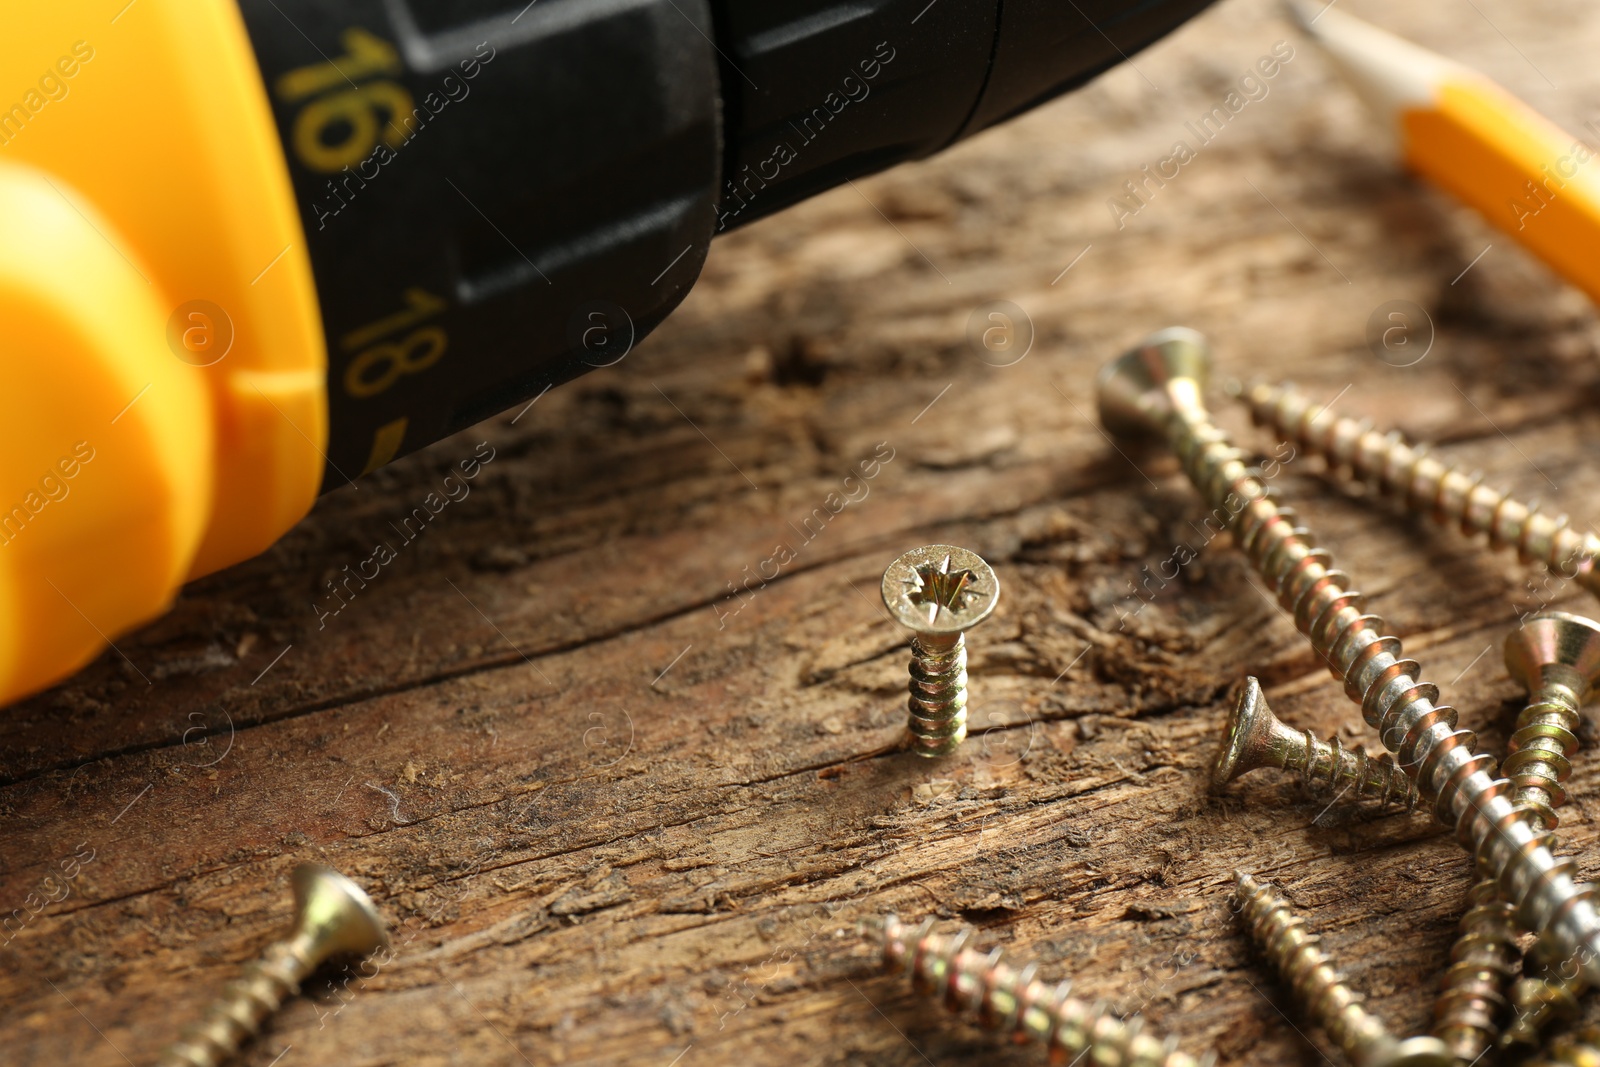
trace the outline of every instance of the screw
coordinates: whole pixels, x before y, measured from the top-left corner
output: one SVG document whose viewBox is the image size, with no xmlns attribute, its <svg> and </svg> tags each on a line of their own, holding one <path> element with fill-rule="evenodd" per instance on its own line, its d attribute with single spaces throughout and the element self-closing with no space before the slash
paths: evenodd
<svg viewBox="0 0 1600 1067">
<path fill-rule="evenodd" d="M 1352 699 L 1443 822 L 1454 826 L 1462 845 L 1475 853 L 1482 870 L 1493 872 L 1524 925 L 1546 937 L 1566 957 L 1580 956 L 1591 978 L 1600 978 L 1600 915 L 1592 886 L 1576 881 L 1576 862 L 1552 853 L 1553 838 L 1536 823 L 1531 812 L 1512 805 L 1509 782 L 1495 779 L 1495 758 L 1473 751 L 1477 738 L 1469 731 L 1456 729 L 1456 711 L 1438 703 L 1438 686 L 1419 681 L 1420 666 L 1403 656 L 1403 648 L 1378 616 L 1363 614 L 1361 595 L 1347 588 L 1348 577 L 1332 568 L 1332 555 L 1314 544 L 1309 531 L 1295 525 L 1293 512 L 1274 503 L 1267 485 L 1215 424 L 1200 399 L 1210 357 L 1203 337 L 1190 329 L 1176 328 L 1158 333 L 1102 369 L 1098 380 L 1101 420 L 1111 430 L 1164 437 L 1214 514 L 1224 518 L 1239 546 Z"/>
<path fill-rule="evenodd" d="M 955 546 L 931 545 L 906 552 L 889 565 L 882 579 L 882 596 L 894 619 L 913 632 L 908 705 L 911 746 L 919 756 L 934 757 L 953 754 L 966 736 L 967 677 L 964 632 L 985 620 L 997 605 L 1000 583 L 990 566 L 974 552 Z"/>
<path fill-rule="evenodd" d="M 1590 1026 L 1572 1034 L 1563 1035 L 1553 1040 L 1545 1055 L 1528 1063 L 1527 1067 L 1600 1067 L 1600 1027 Z"/>
<path fill-rule="evenodd" d="M 1291 387 L 1259 384 L 1236 393 L 1248 405 L 1257 424 L 1269 425 L 1279 437 L 1322 456 L 1331 468 L 1343 470 L 1386 493 L 1399 495 L 1410 510 L 1428 512 L 1438 523 L 1458 525 L 1465 534 L 1486 533 L 1492 549 L 1514 544 L 1525 562 L 1537 560 L 1558 576 L 1570 576 L 1600 595 L 1600 573 L 1593 570 L 1600 539 L 1570 530 L 1565 517 L 1553 519 L 1481 484 L 1482 478 L 1428 456 L 1425 448 L 1409 446 L 1398 433 L 1379 434 L 1369 422 L 1329 416 L 1328 411 Z M 1538 1029 L 1574 1002 L 1574 990 L 1554 987 L 1546 977 L 1521 978 L 1511 996 L 1520 1009 L 1513 1013 L 1504 992 L 1513 975 L 1518 928 L 1506 909 L 1495 904 L 1492 877 L 1489 890 L 1474 886 L 1436 1007 L 1434 1031 L 1464 1060 L 1473 1061 L 1495 1040 L 1501 1020 L 1513 1015 L 1505 1043 L 1538 1044 Z M 1530 808 L 1545 830 L 1554 829 L 1558 820 L 1552 809 L 1565 799 L 1561 784 L 1569 774 L 1577 715 L 1571 686 L 1561 685 L 1550 703 L 1537 700 L 1524 711 L 1501 769 L 1515 788 L 1511 803 Z M 1514 642 L 1520 642 L 1524 684 L 1531 692 L 1539 685 L 1538 652 L 1558 655 L 1552 633 L 1541 633 L 1547 644 L 1535 650 L 1520 630 L 1507 641 L 1508 668 Z M 1593 623 L 1574 639 L 1593 641 Z M 1580 978 L 1557 983 L 1569 987 Z"/>
<path fill-rule="evenodd" d="M 1511 1017 L 1503 1045 L 1539 1045 L 1541 1029 L 1566 1013 L 1583 991 L 1581 971 L 1559 978 L 1550 969 L 1515 980 L 1520 930 L 1508 904 L 1501 903 L 1493 877 L 1481 879 L 1469 893 L 1469 906 L 1436 1002 L 1434 1034 L 1447 1042 L 1458 1059 L 1474 1062 L 1501 1036 L 1501 1025 Z M 1549 832 L 1558 822 L 1554 809 L 1566 801 L 1562 783 L 1572 770 L 1568 759 L 1578 746 L 1579 709 L 1600 677 L 1600 624 L 1575 615 L 1549 611 L 1535 616 L 1508 636 L 1504 647 L 1507 670 L 1530 694 L 1530 701 L 1519 717 L 1502 770 L 1513 785 L 1511 803 L 1532 813 L 1533 821 Z"/>
<path fill-rule="evenodd" d="M 1261 883 L 1247 873 L 1237 872 L 1236 898 L 1249 934 L 1283 979 L 1288 981 L 1300 1004 L 1343 1050 L 1356 1067 L 1454 1067 L 1454 1060 L 1444 1043 L 1433 1037 L 1414 1037 L 1398 1041 L 1378 1018 L 1364 1009 L 1360 995 L 1353 991 L 1320 946 L 1320 940 L 1292 910 L 1290 903 L 1269 884 Z"/>
<path fill-rule="evenodd" d="M 1600 623 L 1574 614 L 1544 611 L 1508 635 L 1503 649 L 1508 673 L 1530 693 L 1530 700 L 1518 717 L 1517 728 L 1510 739 L 1502 771 L 1517 788 L 1516 801 L 1533 808 L 1547 829 L 1555 829 L 1558 820 L 1553 809 L 1567 799 L 1562 784 L 1571 772 L 1569 758 L 1578 746 L 1579 708 L 1587 702 L 1600 677 Z"/>
<path fill-rule="evenodd" d="M 1512 1019 L 1499 1043 L 1504 1050 L 1520 1046 L 1536 1048 L 1543 1042 L 1543 1031 L 1553 1024 L 1573 1021 L 1581 1014 L 1580 997 L 1589 989 L 1583 971 L 1566 962 L 1552 958 L 1544 946 L 1536 942 L 1523 961 L 1525 976 L 1514 983 L 1511 991 Z"/>
<path fill-rule="evenodd" d="M 263 1023 L 322 964 L 339 956 L 363 956 L 390 945 L 385 925 L 368 896 L 354 882 L 330 868 L 316 864 L 300 864 L 292 874 L 295 908 L 294 926 L 289 936 L 269 946 L 258 960 L 246 966 L 241 976 L 226 985 L 221 996 L 210 1006 L 201 1021 L 186 1029 L 183 1037 L 165 1052 L 157 1067 L 218 1067 L 234 1055 L 248 1038 L 258 1033 Z"/>
<path fill-rule="evenodd" d="M 1380 804 L 1403 803 L 1409 811 L 1416 805 L 1417 793 L 1414 785 L 1387 753 L 1373 760 L 1362 749 L 1344 749 L 1336 736 L 1331 743 L 1318 739 L 1311 730 L 1296 731 L 1274 716 L 1264 697 L 1258 679 L 1249 676 L 1236 701 L 1224 746 L 1212 770 L 1212 787 L 1217 788 L 1252 770 L 1268 767 L 1301 772 L 1307 786 L 1322 792 L 1334 792 L 1353 788 L 1357 797 L 1376 796 Z"/>
<path fill-rule="evenodd" d="M 1505 992 L 1516 974 L 1520 954 L 1518 940 L 1521 932 L 1510 905 L 1502 900 L 1493 878 L 1482 878 L 1469 889 L 1466 910 L 1460 922 L 1458 937 L 1451 949 L 1450 963 L 1440 979 L 1440 992 L 1435 1002 L 1432 1035 L 1444 1042 L 1458 1062 L 1475 1063 L 1496 1040 L 1511 1008 Z"/>
<path fill-rule="evenodd" d="M 1519 716 L 1502 769 L 1515 786 L 1514 803 L 1528 807 L 1546 830 L 1554 830 L 1559 820 L 1554 810 L 1566 801 L 1563 783 L 1572 770 L 1569 759 L 1578 746 L 1579 710 L 1600 682 L 1600 622 L 1561 612 L 1543 612 L 1509 634 L 1504 645 L 1507 671 L 1529 694 L 1529 701 Z M 1539 1045 L 1541 1030 L 1554 1021 L 1571 1018 L 1586 987 L 1581 970 L 1560 976 L 1548 965 L 1538 974 L 1520 978 L 1512 988 L 1511 1001 L 1516 1009 L 1503 1041 L 1503 1045 Z"/>
<path fill-rule="evenodd" d="M 970 928 L 951 936 L 932 933 L 932 919 L 910 929 L 893 914 L 863 923 L 863 931 L 879 940 L 886 970 L 902 970 L 911 976 L 915 990 L 928 996 L 941 993 L 949 1011 L 975 1014 L 983 1027 L 1011 1036 L 1016 1043 L 1041 1042 L 1049 1049 L 1051 1063 L 1121 1064 L 1142 1067 L 1210 1067 L 1215 1057 L 1210 1052 L 1198 1059 L 1177 1050 L 1174 1038 L 1161 1039 L 1144 1032 L 1142 1016 L 1118 1018 L 1104 1002 L 1089 1003 L 1072 997 L 1070 980 L 1051 986 L 1035 978 L 1040 965 L 1031 962 L 1018 969 L 1001 962 L 1001 949 L 983 953 L 965 947 L 973 932 Z"/>
<path fill-rule="evenodd" d="M 1331 469 L 1349 471 L 1353 477 L 1391 495 L 1398 495 L 1409 510 L 1429 513 L 1440 525 L 1456 525 L 1468 536 L 1485 533 L 1491 548 L 1515 546 L 1524 562 L 1538 561 L 1558 577 L 1572 578 L 1594 595 L 1600 596 L 1600 537 L 1571 529 L 1566 516 L 1553 518 L 1539 512 L 1537 504 L 1524 504 L 1482 484 L 1482 473 L 1469 473 L 1429 456 L 1425 447 L 1408 445 L 1398 432 L 1380 434 L 1369 421 L 1330 417 L 1327 409 L 1290 386 L 1254 385 L 1234 392 L 1249 407 L 1255 423 L 1268 426 L 1277 436 L 1323 457 Z"/>
</svg>

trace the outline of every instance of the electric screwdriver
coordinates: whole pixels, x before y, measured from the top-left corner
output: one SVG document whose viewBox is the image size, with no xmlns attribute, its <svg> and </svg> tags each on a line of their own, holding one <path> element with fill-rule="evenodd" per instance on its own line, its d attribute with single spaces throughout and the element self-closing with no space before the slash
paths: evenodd
<svg viewBox="0 0 1600 1067">
<path fill-rule="evenodd" d="M 318 494 L 622 356 L 673 310 L 696 280 L 712 238 L 840 183 L 935 151 L 1078 85 L 1168 32 L 1210 0 L 63 0 L 12 18 L 0 40 L 0 336 L 5 346 L 0 496 L 0 703 L 69 675 L 123 632 L 163 611 L 183 582 L 261 552 L 308 511 Z"/>
</svg>

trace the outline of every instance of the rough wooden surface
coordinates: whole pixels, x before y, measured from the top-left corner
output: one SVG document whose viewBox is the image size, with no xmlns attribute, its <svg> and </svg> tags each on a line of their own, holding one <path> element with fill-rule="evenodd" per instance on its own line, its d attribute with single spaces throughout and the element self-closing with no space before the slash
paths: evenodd
<svg viewBox="0 0 1600 1067">
<path fill-rule="evenodd" d="M 1588 523 L 1600 517 L 1599 324 L 1591 307 L 1477 219 L 1390 168 L 1360 107 L 1263 0 L 1230 0 L 1090 88 L 927 162 L 858 183 L 720 241 L 688 304 L 622 364 L 547 394 L 514 428 L 506 415 L 332 496 L 266 556 L 192 586 L 174 610 L 65 685 L 0 715 L 0 911 L 22 908 L 0 953 L 0 1059 L 9 1064 L 144 1064 L 286 920 L 288 870 L 316 858 L 359 878 L 399 930 L 397 958 L 373 978 L 316 985 L 275 1019 L 244 1061 L 257 1067 L 483 1064 L 1031 1063 L 1038 1050 L 999 1048 L 873 970 L 851 925 L 882 910 L 979 925 L 983 942 L 1000 944 L 1233 1064 L 1319 1063 L 1328 1046 L 1239 937 L 1225 904 L 1235 867 L 1283 883 L 1384 1017 L 1408 1031 L 1424 1025 L 1470 875 L 1465 854 L 1430 819 L 1333 806 L 1266 772 L 1213 798 L 1204 785 L 1230 688 L 1253 672 L 1290 722 L 1366 740 L 1358 714 L 1220 537 L 1119 631 L 1131 584 L 1197 534 L 1198 501 L 1167 456 L 1113 450 L 1093 422 L 1093 371 L 1149 329 L 1184 321 L 1212 335 L 1222 374 L 1292 377 L 1351 412 L 1395 424 Z M 1295 460 L 1281 488 L 1484 739 L 1498 746 L 1520 701 L 1498 650 L 1517 614 L 1542 602 L 1592 612 L 1582 595 L 1452 535 L 1330 487 L 1315 460 Z M 973 637 L 974 736 L 956 759 L 930 764 L 901 754 L 905 648 L 874 599 L 881 568 L 905 547 L 939 540 L 970 545 L 995 563 L 1006 589 L 997 615 Z M 1599 87 L 1600 12 L 1577 0 L 1400 7 L 1368 1 L 1356 10 L 1486 70 L 1573 130 Z M 1280 39 L 1297 50 L 1271 88 L 1119 231 L 1104 203 Z M 367 556 L 483 440 L 496 457 L 396 560 L 319 629 L 326 582 Z M 1377 362 L 1362 339 L 1369 313 L 1391 298 L 1425 305 L 1438 329 L 1429 357 L 1405 370 Z M 969 312 L 988 299 L 1010 299 L 1030 312 L 1038 337 L 1016 366 L 986 366 L 964 340 Z M 1580 759 L 1561 835 L 1592 877 L 1600 775 Z M 865 484 L 866 495 L 802 535 L 806 516 Z M 893 455 L 866 483 L 844 480 L 880 447 Z M 1242 442 L 1269 447 L 1217 393 Z M 756 575 L 781 543 L 793 553 L 769 582 Z M 37 917 L 23 902 L 66 892 Z"/>
</svg>

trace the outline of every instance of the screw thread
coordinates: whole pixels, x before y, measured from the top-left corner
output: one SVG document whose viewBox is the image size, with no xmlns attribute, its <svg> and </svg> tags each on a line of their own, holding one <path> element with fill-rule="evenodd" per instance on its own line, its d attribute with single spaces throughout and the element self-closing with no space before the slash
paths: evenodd
<svg viewBox="0 0 1600 1067">
<path fill-rule="evenodd" d="M 1309 930 L 1303 920 L 1293 913 L 1291 904 L 1271 886 L 1243 873 L 1239 874 L 1236 895 L 1250 937 L 1290 987 L 1303 1009 L 1329 1034 L 1351 1060 L 1358 1065 L 1376 1061 L 1397 1043 L 1383 1023 L 1364 1008 L 1360 995 L 1351 989 L 1320 945 L 1320 938 Z"/>
<path fill-rule="evenodd" d="M 1506 991 L 1516 975 L 1521 954 L 1516 940 L 1520 932 L 1510 905 L 1501 900 L 1493 878 L 1476 881 L 1468 893 L 1468 908 L 1460 923 L 1460 933 L 1451 950 L 1451 962 L 1440 981 L 1440 992 L 1435 1003 L 1433 1035 L 1443 1040 L 1457 1060 L 1475 1062 L 1499 1035 L 1511 1008 Z"/>
<path fill-rule="evenodd" d="M 1424 447 L 1408 445 L 1398 432 L 1379 433 L 1370 421 L 1331 416 L 1326 409 L 1292 387 L 1262 384 L 1249 387 L 1241 396 L 1257 424 L 1269 427 L 1278 437 L 1323 457 L 1332 469 L 1349 471 L 1354 478 L 1399 498 L 1409 511 L 1429 513 L 1439 525 L 1456 525 L 1465 535 L 1486 534 L 1491 548 L 1514 547 L 1524 563 L 1538 562 L 1560 577 L 1572 578 L 1594 595 L 1600 596 L 1600 573 L 1595 564 L 1600 555 L 1600 537 L 1572 529 L 1566 516 L 1552 517 L 1539 511 L 1538 504 L 1525 504 L 1482 484 L 1482 473 L 1469 473 L 1430 456 Z"/>
<path fill-rule="evenodd" d="M 1512 805 L 1509 781 L 1495 779 L 1496 761 L 1491 755 L 1474 752 L 1477 737 L 1470 731 L 1456 729 L 1456 711 L 1438 701 L 1438 687 L 1418 680 L 1420 665 L 1404 657 L 1400 640 L 1385 633 L 1382 618 L 1363 613 L 1361 595 L 1346 588 L 1347 576 L 1333 569 L 1331 555 L 1310 541 L 1310 531 L 1296 525 L 1292 510 L 1275 505 L 1268 489 L 1196 400 L 1183 398 L 1164 421 L 1168 439 L 1193 484 L 1233 531 L 1239 546 L 1352 699 L 1362 707 L 1363 715 L 1445 824 L 1454 826 L 1462 845 L 1475 853 L 1484 870 L 1493 872 L 1525 927 L 1549 936 L 1566 955 L 1582 955 L 1584 968 L 1600 975 L 1600 917 L 1593 887 L 1577 881 L 1575 861 L 1554 856 L 1551 835 L 1536 823 L 1531 812 Z"/>
<path fill-rule="evenodd" d="M 308 959 L 302 946 L 296 941 L 283 941 L 269 946 L 260 959 L 247 965 L 239 977 L 229 982 L 199 1021 L 186 1028 L 182 1037 L 164 1052 L 156 1067 L 219 1067 L 233 1057 L 248 1039 L 258 1033 L 265 1019 L 277 1010 L 285 1000 L 298 992 L 301 981 L 315 969 L 315 963 Z"/>
<path fill-rule="evenodd" d="M 974 1015 L 980 1024 L 1020 1043 L 1037 1041 L 1046 1045 L 1052 1061 L 1134 1065 L 1138 1067 L 1211 1067 L 1215 1055 L 1208 1053 L 1198 1059 L 1176 1049 L 1175 1038 L 1162 1039 L 1144 1032 L 1142 1016 L 1118 1017 L 1104 1001 L 1091 1003 L 1072 997 L 1070 980 L 1051 986 L 1037 979 L 1038 964 L 1030 963 L 1019 969 L 1002 962 L 999 948 L 985 954 L 966 947 L 973 930 L 947 935 L 932 933 L 932 919 L 912 929 L 891 914 L 872 923 L 886 969 L 908 972 L 918 993 L 941 996 L 949 1011 Z"/>
<path fill-rule="evenodd" d="M 1474 1060 L 1500 1036 L 1502 1027 L 1510 1019 L 1503 1045 L 1539 1044 L 1541 1028 L 1563 1017 L 1586 987 L 1580 972 L 1565 980 L 1549 972 L 1517 979 L 1515 969 L 1520 929 L 1509 906 L 1495 903 L 1497 888 L 1492 877 L 1474 885 L 1458 939 L 1436 1003 L 1434 1033 L 1450 1044 L 1460 1058 Z M 1513 784 L 1512 804 L 1529 812 L 1532 822 L 1548 832 L 1558 825 L 1554 808 L 1566 801 L 1562 782 L 1570 773 L 1569 755 L 1577 749 L 1580 696 L 1571 686 L 1549 679 L 1536 689 L 1520 716 L 1501 770 Z"/>
<path fill-rule="evenodd" d="M 957 634 L 945 644 L 927 634 L 912 638 L 908 705 L 909 717 L 908 724 L 913 751 L 924 757 L 944 756 L 954 753 L 967 735 L 967 656 L 963 634 Z"/>
<path fill-rule="evenodd" d="M 1491 548 L 1515 547 L 1523 562 L 1538 562 L 1559 577 L 1572 577 L 1590 592 L 1600 596 L 1600 538 L 1571 529 L 1565 516 L 1553 518 L 1482 484 L 1482 477 L 1430 457 L 1425 448 L 1408 445 L 1398 433 L 1379 434 L 1368 421 L 1334 417 L 1293 387 L 1257 384 L 1242 395 L 1256 424 L 1269 426 L 1277 436 L 1322 457 L 1332 467 L 1401 500 L 1410 511 L 1428 513 L 1440 525 L 1456 525 L 1465 535 L 1485 534 Z M 1540 692 L 1522 713 L 1500 770 L 1516 789 L 1512 803 L 1529 809 L 1533 823 L 1549 831 L 1558 824 L 1554 808 L 1565 801 L 1562 783 L 1570 773 L 1569 757 L 1576 748 L 1577 698 L 1568 688 L 1552 686 Z M 1469 910 L 1452 958 L 1482 956 L 1488 966 L 1474 977 L 1471 968 L 1451 966 L 1436 1008 L 1436 1033 L 1468 1060 L 1476 1057 L 1494 1036 L 1493 1019 L 1506 1019 L 1504 987 L 1509 980 L 1492 962 L 1514 948 L 1515 924 L 1493 934 L 1469 929 L 1475 915 Z M 1588 986 L 1581 972 L 1567 979 L 1542 974 L 1517 980 L 1510 993 L 1511 1021 L 1501 1044 L 1539 1044 L 1542 1027 L 1576 1014 L 1576 999 Z M 1481 939 L 1503 938 L 1497 949 Z"/>
<path fill-rule="evenodd" d="M 1310 729 L 1302 731 L 1302 744 L 1284 753 L 1283 769 L 1290 771 L 1300 771 L 1308 787 L 1320 792 L 1335 793 L 1353 789 L 1357 798 L 1376 798 L 1380 805 L 1402 804 L 1410 811 L 1419 799 L 1415 786 L 1388 754 L 1373 759 L 1361 748 L 1345 748 L 1336 736 L 1330 741 L 1319 740 Z"/>
<path fill-rule="evenodd" d="M 1557 682 L 1547 682 L 1536 690 L 1518 718 L 1517 727 L 1508 742 L 1508 754 L 1502 765 L 1502 773 L 1517 787 L 1516 802 L 1533 810 L 1545 829 L 1555 829 L 1559 821 L 1554 809 L 1565 802 L 1564 782 L 1571 772 L 1570 756 L 1577 750 L 1579 742 L 1575 732 L 1580 722 L 1580 697 L 1571 687 Z"/>
<path fill-rule="evenodd" d="M 1556 828 L 1558 818 L 1553 809 L 1566 801 L 1563 783 L 1572 769 L 1568 758 L 1579 747 L 1576 734 L 1581 698 L 1574 688 L 1558 680 L 1548 680 L 1531 694 L 1530 701 L 1519 715 L 1516 730 L 1508 742 L 1509 752 L 1502 769 L 1517 787 L 1514 801 L 1526 807 L 1547 830 Z M 1539 972 L 1517 979 L 1511 989 L 1512 1017 L 1501 1043 L 1503 1047 L 1540 1045 L 1545 1027 L 1576 1018 L 1579 1007 L 1578 1000 L 1590 985 L 1581 969 L 1565 975 L 1550 960 L 1535 965 Z"/>
<path fill-rule="evenodd" d="M 1563 1035 L 1554 1039 L 1546 1052 L 1537 1059 L 1529 1062 L 1526 1067 L 1600 1067 L 1600 1027 L 1587 1027 L 1575 1033 Z"/>
</svg>

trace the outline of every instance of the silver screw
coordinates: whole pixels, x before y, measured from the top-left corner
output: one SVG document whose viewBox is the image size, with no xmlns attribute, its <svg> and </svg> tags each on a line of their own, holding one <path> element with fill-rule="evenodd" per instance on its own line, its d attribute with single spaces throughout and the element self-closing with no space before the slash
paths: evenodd
<svg viewBox="0 0 1600 1067">
<path fill-rule="evenodd" d="M 291 875 L 295 899 L 294 926 L 288 937 L 267 947 L 260 959 L 246 966 L 241 976 L 229 983 L 200 1021 L 186 1029 L 183 1037 L 163 1054 L 157 1067 L 219 1067 L 234 1055 L 246 1040 L 258 1033 L 265 1020 L 322 964 L 340 956 L 363 957 L 390 944 L 385 925 L 370 899 L 354 882 L 326 866 L 302 863 Z"/>
<path fill-rule="evenodd" d="M 882 579 L 882 598 L 895 620 L 913 632 L 908 705 L 911 747 L 919 756 L 934 757 L 954 754 L 967 734 L 967 661 L 964 633 L 987 618 L 998 604 L 999 581 L 989 565 L 975 553 L 957 546 L 930 545 L 906 552 L 889 565 Z"/>
<path fill-rule="evenodd" d="M 1320 945 L 1320 941 L 1273 886 L 1242 872 L 1237 873 L 1236 899 L 1249 934 L 1283 979 L 1288 982 L 1302 1007 L 1334 1039 L 1356 1067 L 1454 1067 L 1455 1061 L 1444 1043 L 1433 1037 L 1413 1037 L 1398 1041 L 1379 1019 L 1364 1009 L 1360 995 L 1352 990 Z"/>
<path fill-rule="evenodd" d="M 1098 380 L 1101 417 L 1108 430 L 1163 438 L 1177 454 L 1192 483 L 1233 532 L 1238 545 L 1353 700 L 1444 823 L 1454 827 L 1463 846 L 1474 852 L 1483 870 L 1492 872 L 1526 926 L 1547 938 L 1564 957 L 1577 957 L 1591 979 L 1600 979 L 1600 916 L 1593 886 L 1577 881 L 1577 863 L 1552 851 L 1553 840 L 1528 811 L 1511 803 L 1510 783 L 1497 779 L 1495 758 L 1475 751 L 1476 737 L 1469 731 L 1455 729 L 1455 710 L 1437 703 L 1438 687 L 1418 680 L 1420 670 L 1377 616 L 1364 614 L 1360 595 L 1348 589 L 1348 576 L 1333 569 L 1331 556 L 1294 522 L 1293 512 L 1274 503 L 1265 482 L 1215 424 L 1201 399 L 1210 357 L 1203 337 L 1190 329 L 1176 328 L 1151 335 L 1142 345 L 1104 367 Z"/>
<path fill-rule="evenodd" d="M 1345 749 L 1336 737 L 1330 742 L 1319 740 L 1311 730 L 1296 731 L 1277 718 L 1268 706 L 1258 680 L 1249 676 L 1237 698 L 1222 751 L 1213 767 L 1212 782 L 1216 789 L 1252 770 L 1268 767 L 1301 772 L 1307 787 L 1326 793 L 1353 790 L 1356 797 L 1376 797 L 1380 805 L 1402 804 L 1410 811 L 1418 801 L 1415 786 L 1387 753 L 1373 760 L 1361 749 Z"/>
<path fill-rule="evenodd" d="M 1470 474 L 1430 456 L 1424 446 L 1409 445 L 1398 432 L 1380 433 L 1366 420 L 1338 418 L 1291 386 L 1256 385 L 1229 389 L 1249 407 L 1255 423 L 1269 426 L 1277 436 L 1324 458 L 1328 465 L 1401 500 L 1406 508 L 1469 534 L 1485 533 L 1491 548 L 1514 546 L 1525 562 L 1538 561 L 1555 575 L 1570 577 L 1600 596 L 1600 538 L 1571 529 L 1565 517 L 1553 518 L 1482 484 L 1482 474 Z M 1583 988 L 1582 977 L 1530 976 L 1516 981 L 1508 1004 L 1505 991 L 1513 976 L 1520 930 L 1490 877 L 1473 888 L 1436 1006 L 1434 1034 L 1444 1039 L 1460 1059 L 1473 1062 L 1494 1042 L 1503 1019 L 1512 1017 L 1501 1044 L 1538 1044 L 1540 1028 L 1572 1011 Z M 1501 770 L 1513 785 L 1512 804 L 1530 809 L 1546 831 L 1556 827 L 1554 808 L 1565 799 L 1561 784 L 1570 772 L 1568 758 L 1577 746 L 1573 679 L 1566 677 L 1547 701 L 1538 697 L 1523 711 Z M 1507 639 L 1507 665 L 1531 693 L 1540 686 L 1540 663 L 1558 661 L 1562 639 L 1584 644 L 1590 630 L 1558 637 L 1548 624 L 1530 624 Z M 1536 618 L 1578 618 L 1549 612 Z"/>
<path fill-rule="evenodd" d="M 942 996 L 949 1011 L 974 1014 L 981 1025 L 1021 1042 L 1038 1041 L 1048 1048 L 1051 1063 L 1075 1063 L 1137 1067 L 1210 1067 L 1215 1057 L 1210 1052 L 1198 1059 L 1177 1050 L 1171 1037 L 1164 1040 L 1144 1032 L 1142 1016 L 1118 1018 L 1104 1001 L 1091 1003 L 1072 997 L 1070 980 L 1052 986 L 1035 978 L 1040 966 L 1032 962 L 1019 969 L 1002 962 L 1000 949 L 982 953 L 966 947 L 973 933 L 969 928 L 951 936 L 933 933 L 931 919 L 912 929 L 892 914 L 862 923 L 863 931 L 878 939 L 885 968 L 909 974 L 918 993 Z"/>
<path fill-rule="evenodd" d="M 1538 561 L 1558 577 L 1570 577 L 1594 595 L 1600 596 L 1600 537 L 1572 529 L 1567 518 L 1542 514 L 1536 504 L 1525 504 L 1482 484 L 1483 474 L 1470 473 L 1428 455 L 1425 447 L 1408 445 L 1398 432 L 1381 433 L 1369 421 L 1332 417 L 1327 409 L 1290 386 L 1255 385 L 1231 389 L 1249 407 L 1254 421 L 1271 429 L 1278 437 L 1323 457 L 1332 470 L 1348 470 L 1354 478 L 1401 499 L 1408 510 L 1432 516 L 1439 525 L 1456 525 L 1465 535 L 1486 534 L 1491 548 L 1514 546 L 1524 562 Z"/>
</svg>

